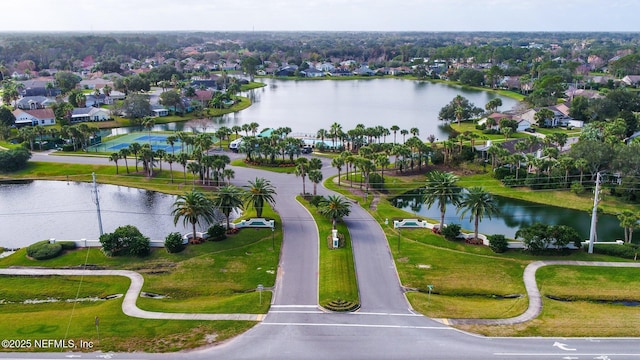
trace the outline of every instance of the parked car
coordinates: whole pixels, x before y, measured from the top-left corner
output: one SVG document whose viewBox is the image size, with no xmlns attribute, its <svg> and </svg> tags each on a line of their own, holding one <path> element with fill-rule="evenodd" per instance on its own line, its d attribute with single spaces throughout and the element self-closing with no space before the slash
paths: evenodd
<svg viewBox="0 0 640 360">
<path fill-rule="evenodd" d="M 523 131 L 531 133 L 535 133 L 537 131 L 533 128 L 527 128 Z"/>
</svg>

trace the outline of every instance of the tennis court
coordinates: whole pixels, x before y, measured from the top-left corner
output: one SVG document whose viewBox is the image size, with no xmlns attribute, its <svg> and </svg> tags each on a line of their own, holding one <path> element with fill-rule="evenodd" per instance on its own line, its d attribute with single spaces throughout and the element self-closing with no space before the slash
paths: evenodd
<svg viewBox="0 0 640 360">
<path fill-rule="evenodd" d="M 168 153 L 173 153 L 177 154 L 180 153 L 183 147 L 181 142 L 179 140 L 175 141 L 173 147 L 167 143 L 167 138 L 172 134 L 153 134 L 151 135 L 139 132 L 137 133 L 132 133 L 121 136 L 111 140 L 108 139 L 102 143 L 90 147 L 90 151 L 99 152 L 117 152 L 124 148 L 128 148 L 133 143 L 139 143 L 140 145 L 149 144 L 154 151 L 161 149 Z"/>
</svg>

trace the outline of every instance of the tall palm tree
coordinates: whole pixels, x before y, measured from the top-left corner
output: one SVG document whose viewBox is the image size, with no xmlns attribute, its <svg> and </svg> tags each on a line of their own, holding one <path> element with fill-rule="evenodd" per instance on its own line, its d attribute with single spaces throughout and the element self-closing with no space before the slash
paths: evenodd
<svg viewBox="0 0 640 360">
<path fill-rule="evenodd" d="M 256 211 L 256 217 L 261 218 L 265 202 L 274 205 L 275 201 L 273 196 L 277 194 L 274 187 L 269 180 L 256 177 L 253 181 L 249 180 L 249 186 L 247 186 L 246 196 L 245 200 L 247 208 L 253 207 Z"/>
<path fill-rule="evenodd" d="M 394 142 L 392 143 L 396 144 L 396 139 L 397 131 L 401 129 L 400 128 L 398 125 L 392 125 L 390 128 L 390 129 L 393 133 L 394 138 Z"/>
<path fill-rule="evenodd" d="M 345 162 L 343 157 L 341 156 L 340 156 L 332 159 L 331 165 L 337 169 L 338 171 L 338 186 L 340 186 L 340 182 L 342 166 L 344 166 Z"/>
<path fill-rule="evenodd" d="M 335 231 L 337 221 L 350 214 L 350 203 L 344 197 L 337 195 L 330 195 L 321 201 L 318 207 L 318 212 L 323 215 L 329 217 L 332 221 L 332 227 Z"/>
<path fill-rule="evenodd" d="M 172 164 L 177 161 L 177 156 L 172 153 L 166 153 L 164 156 L 163 160 L 167 162 L 169 164 L 170 170 L 171 183 L 175 182 L 174 181 L 174 178 L 172 168 Z"/>
<path fill-rule="evenodd" d="M 313 184 L 313 195 L 316 196 L 317 192 L 317 184 L 321 182 L 323 178 L 322 172 L 317 169 L 313 169 L 308 172 L 308 176 L 310 180 Z"/>
<path fill-rule="evenodd" d="M 115 163 L 116 167 L 116 174 L 119 174 L 118 161 L 120 158 L 120 157 L 119 153 L 115 152 L 113 153 L 111 153 L 109 157 L 109 161 L 113 161 Z"/>
<path fill-rule="evenodd" d="M 486 192 L 482 187 L 473 187 L 468 189 L 468 191 L 460 202 L 459 210 L 462 209 L 461 217 L 465 216 L 468 211 L 470 214 L 470 218 L 474 220 L 474 239 L 478 239 L 478 231 L 479 223 L 486 214 L 491 220 L 491 216 L 499 213 L 499 209 L 490 193 Z"/>
<path fill-rule="evenodd" d="M 194 189 L 189 192 L 179 196 L 173 204 L 173 209 L 171 213 L 174 217 L 174 224 L 175 226 L 182 217 L 184 227 L 188 223 L 192 224 L 193 234 L 194 240 L 196 236 L 196 224 L 200 224 L 200 220 L 204 220 L 209 223 L 213 223 L 215 219 L 215 208 L 212 200 L 208 198 L 201 192 Z"/>
<path fill-rule="evenodd" d="M 403 129 L 401 130 L 400 131 L 400 132 L 403 137 L 403 143 L 405 142 L 406 136 L 407 134 L 408 136 L 409 132 L 407 129 Z"/>
<path fill-rule="evenodd" d="M 194 161 L 193 162 L 189 162 L 186 167 L 186 168 L 193 176 L 193 186 L 195 186 L 196 182 L 197 174 L 200 172 L 201 166 L 198 162 Z"/>
<path fill-rule="evenodd" d="M 451 203 L 457 206 L 459 205 L 461 198 L 461 188 L 455 185 L 459 178 L 451 172 L 441 172 L 436 170 L 431 172 L 427 175 L 427 182 L 424 191 L 423 198 L 423 202 L 430 207 L 437 201 L 441 215 L 440 220 L 439 229 L 442 230 L 444 226 L 444 220 L 447 202 Z"/>
<path fill-rule="evenodd" d="M 302 177 L 302 180 L 303 186 L 303 190 L 302 195 L 306 194 L 305 182 L 306 176 L 307 176 L 310 169 L 309 164 L 307 158 L 301 157 L 297 159 L 296 160 L 296 165 L 295 174 L 297 178 L 298 176 Z"/>
<path fill-rule="evenodd" d="M 172 151 L 171 153 L 173 154 L 175 153 L 174 148 L 175 143 L 179 140 L 177 136 L 175 135 L 169 135 L 171 136 L 167 136 L 166 141 L 171 147 Z"/>
<path fill-rule="evenodd" d="M 218 191 L 214 196 L 213 202 L 214 206 L 220 210 L 224 214 L 226 218 L 226 223 L 227 229 L 230 229 L 230 217 L 231 213 L 237 209 L 242 210 L 244 204 L 243 199 L 245 198 L 244 191 L 240 188 L 236 186 L 232 185 L 225 185 L 227 186 L 220 187 Z"/>
<path fill-rule="evenodd" d="M 187 166 L 189 159 L 188 153 L 182 152 L 179 154 L 178 154 L 176 162 L 177 161 L 183 168 L 184 182 L 186 185 L 186 176 Z"/>
<path fill-rule="evenodd" d="M 118 153 L 120 156 L 120 158 L 124 159 L 126 167 L 127 174 L 129 174 L 128 162 L 127 161 L 127 156 L 131 154 L 129 148 L 121 148 Z"/>
<path fill-rule="evenodd" d="M 140 152 L 142 148 L 141 144 L 140 144 L 136 142 L 129 144 L 129 147 L 128 147 L 130 151 L 134 156 L 135 160 L 135 168 L 137 173 L 138 171 L 138 155 Z"/>
</svg>

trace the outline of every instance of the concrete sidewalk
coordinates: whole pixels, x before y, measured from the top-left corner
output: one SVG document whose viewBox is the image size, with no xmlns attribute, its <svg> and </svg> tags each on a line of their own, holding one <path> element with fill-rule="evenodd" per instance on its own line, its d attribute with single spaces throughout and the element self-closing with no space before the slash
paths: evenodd
<svg viewBox="0 0 640 360">
<path fill-rule="evenodd" d="M 137 272 L 121 270 L 74 270 L 56 269 L 26 268 L 10 269 L 0 269 L 0 275 L 41 276 L 50 276 L 54 275 L 63 276 L 123 276 L 131 279 L 131 284 L 124 297 L 122 305 L 123 313 L 128 316 L 147 319 L 184 320 L 228 320 L 261 321 L 265 318 L 265 314 L 209 314 L 201 313 L 197 314 L 191 313 L 170 313 L 152 312 L 139 309 L 136 304 L 137 299 L 140 294 L 144 281 L 143 277 Z"/>
</svg>

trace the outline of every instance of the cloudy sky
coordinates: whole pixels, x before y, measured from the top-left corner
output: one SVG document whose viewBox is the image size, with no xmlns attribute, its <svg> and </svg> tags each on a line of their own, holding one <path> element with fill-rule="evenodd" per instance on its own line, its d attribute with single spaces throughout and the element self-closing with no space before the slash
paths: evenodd
<svg viewBox="0 0 640 360">
<path fill-rule="evenodd" d="M 305 31 L 573 31 L 640 31 L 640 23 L 636 20 L 640 10 L 640 1 L 636 0 L 376 0 L 93 0 L 29 0 L 25 2 L 14 0 L 3 0 L 0 21 L 0 31 L 159 31 L 182 30 L 225 31 L 270 30 Z"/>
</svg>

